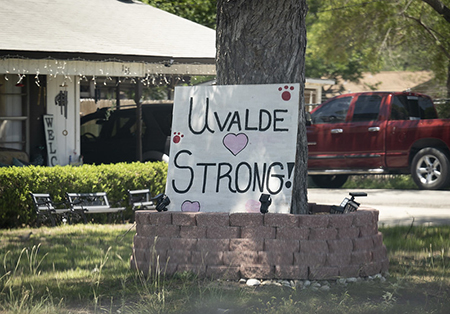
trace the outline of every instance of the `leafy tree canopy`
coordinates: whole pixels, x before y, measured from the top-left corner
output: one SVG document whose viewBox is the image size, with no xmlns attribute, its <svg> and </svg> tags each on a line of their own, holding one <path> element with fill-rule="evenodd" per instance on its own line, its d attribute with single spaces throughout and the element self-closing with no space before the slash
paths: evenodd
<svg viewBox="0 0 450 314">
<path fill-rule="evenodd" d="M 360 73 L 366 71 L 375 72 L 386 68 L 400 70 L 408 69 L 413 70 L 431 69 L 439 81 L 449 84 L 450 36 L 450 13 L 447 6 L 450 1 L 428 0 L 309 0 L 311 11 L 309 17 L 308 47 L 307 54 L 307 72 L 312 70 L 316 77 L 321 73 L 328 77 L 335 77 L 340 74 L 344 79 L 357 79 Z"/>
<path fill-rule="evenodd" d="M 172 1 L 162 0 L 140 0 L 143 2 L 155 7 L 166 11 L 211 28 L 215 28 L 216 22 L 216 0 L 176 0 Z"/>
<path fill-rule="evenodd" d="M 443 92 L 450 98 L 450 27 L 450 0 L 307 0 L 309 10 L 306 20 L 308 35 L 308 45 L 306 50 L 305 69 L 307 77 L 322 77 L 355 81 L 361 78 L 363 72 L 376 72 L 382 70 L 432 70 L 435 74 L 438 83 L 447 85 L 447 90 Z M 214 29 L 216 21 L 216 0 L 140 0 L 143 2 Z"/>
</svg>

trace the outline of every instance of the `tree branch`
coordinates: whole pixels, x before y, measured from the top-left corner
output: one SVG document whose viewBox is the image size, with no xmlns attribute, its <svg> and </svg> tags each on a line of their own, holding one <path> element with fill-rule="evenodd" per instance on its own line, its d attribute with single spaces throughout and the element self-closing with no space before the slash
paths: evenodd
<svg viewBox="0 0 450 314">
<path fill-rule="evenodd" d="M 450 59 L 450 51 L 445 47 L 441 44 L 441 40 L 436 36 L 437 32 L 436 32 L 432 29 L 426 25 L 419 19 L 411 16 L 407 14 L 404 14 L 405 17 L 410 19 L 416 22 L 433 38 L 437 44 L 441 49 L 446 56 L 446 57 Z M 424 1 L 426 0 L 422 0 Z"/>
<path fill-rule="evenodd" d="M 445 5 L 444 4 L 442 1 L 438 0 L 421 0 L 424 2 L 428 4 L 438 13 L 448 22 L 450 23 L 450 8 Z"/>
</svg>

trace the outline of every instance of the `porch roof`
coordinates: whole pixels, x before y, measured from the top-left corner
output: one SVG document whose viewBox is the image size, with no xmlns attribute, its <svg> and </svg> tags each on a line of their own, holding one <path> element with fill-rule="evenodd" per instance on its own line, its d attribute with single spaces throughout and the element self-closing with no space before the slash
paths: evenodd
<svg viewBox="0 0 450 314">
<path fill-rule="evenodd" d="M 59 60 L 161 63 L 173 62 L 173 64 L 214 64 L 215 56 L 215 30 L 206 27 L 135 0 L 30 0 L 24 1 L 0 0 L 0 28 L 2 32 L 0 39 L 0 59 L 55 59 Z"/>
</svg>

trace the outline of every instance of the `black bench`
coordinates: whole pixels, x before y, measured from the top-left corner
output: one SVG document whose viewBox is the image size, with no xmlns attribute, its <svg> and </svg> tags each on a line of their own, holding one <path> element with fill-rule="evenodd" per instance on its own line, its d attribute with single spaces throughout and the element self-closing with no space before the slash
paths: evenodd
<svg viewBox="0 0 450 314">
<path fill-rule="evenodd" d="M 152 199 L 151 194 L 149 189 L 144 189 L 140 190 L 128 190 L 129 198 L 129 203 L 133 211 L 138 210 L 144 210 L 149 209 L 153 210 L 156 209 L 155 205 Z"/>
<path fill-rule="evenodd" d="M 125 207 L 114 207 L 110 205 L 106 192 L 99 192 L 95 193 L 66 193 L 66 197 L 71 209 L 74 213 L 78 213 L 84 217 L 84 221 L 87 222 L 85 214 L 97 214 L 104 213 L 108 214 L 121 213 L 122 221 L 123 223 L 123 212 L 125 209 Z"/>
<path fill-rule="evenodd" d="M 128 190 L 129 200 L 129 205 L 131 206 L 132 210 L 132 216 L 131 221 L 134 221 L 135 215 L 135 211 L 138 210 L 153 210 L 157 209 L 152 199 L 152 197 L 149 189 L 143 189 L 139 190 Z"/>
<path fill-rule="evenodd" d="M 56 221 L 55 217 L 61 218 L 61 221 L 67 221 L 71 224 L 71 214 L 72 210 L 66 206 L 65 202 L 58 203 L 54 203 L 49 193 L 36 193 L 30 192 L 30 193 L 37 216 L 37 224 L 40 226 L 44 221 L 50 220 L 52 226 L 56 226 Z M 63 205 L 64 205 L 64 208 L 57 208 Z"/>
</svg>

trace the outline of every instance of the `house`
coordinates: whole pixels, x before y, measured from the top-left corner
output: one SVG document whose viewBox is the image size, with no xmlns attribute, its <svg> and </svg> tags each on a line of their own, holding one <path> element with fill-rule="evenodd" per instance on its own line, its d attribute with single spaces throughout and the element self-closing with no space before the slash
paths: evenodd
<svg viewBox="0 0 450 314">
<path fill-rule="evenodd" d="M 48 166 L 66 165 L 70 162 L 77 161 L 82 153 L 80 149 L 80 97 L 102 98 L 102 91 L 110 91 L 116 95 L 112 100 L 117 106 L 121 102 L 120 94 L 131 87 L 135 102 L 139 105 L 142 87 L 160 82 L 179 80 L 198 75 L 215 75 L 215 30 L 206 27 L 134 0 L 56 0 L 48 1 L 34 0 L 20 1 L 0 0 L 0 27 L 2 31 L 0 38 L 0 164 L 2 151 L 16 152 L 15 156 L 37 163 L 44 157 Z M 321 103 L 321 85 L 334 83 L 334 81 L 307 79 L 305 89 L 306 103 Z"/>
<path fill-rule="evenodd" d="M 90 80 L 91 85 L 102 84 L 109 85 L 120 92 L 120 84 L 131 82 L 139 90 L 139 86 L 151 84 L 152 80 L 174 76 L 215 75 L 215 31 L 203 26 L 137 1 L 129 0 L 54 0 L 50 1 L 30 0 L 20 2 L 5 0 L 0 0 L 0 27 L 2 31 L 0 38 L 0 148 L 26 152 L 32 162 L 43 152 L 38 147 L 47 147 L 47 165 L 65 165 L 80 156 L 80 83 Z"/>
</svg>

